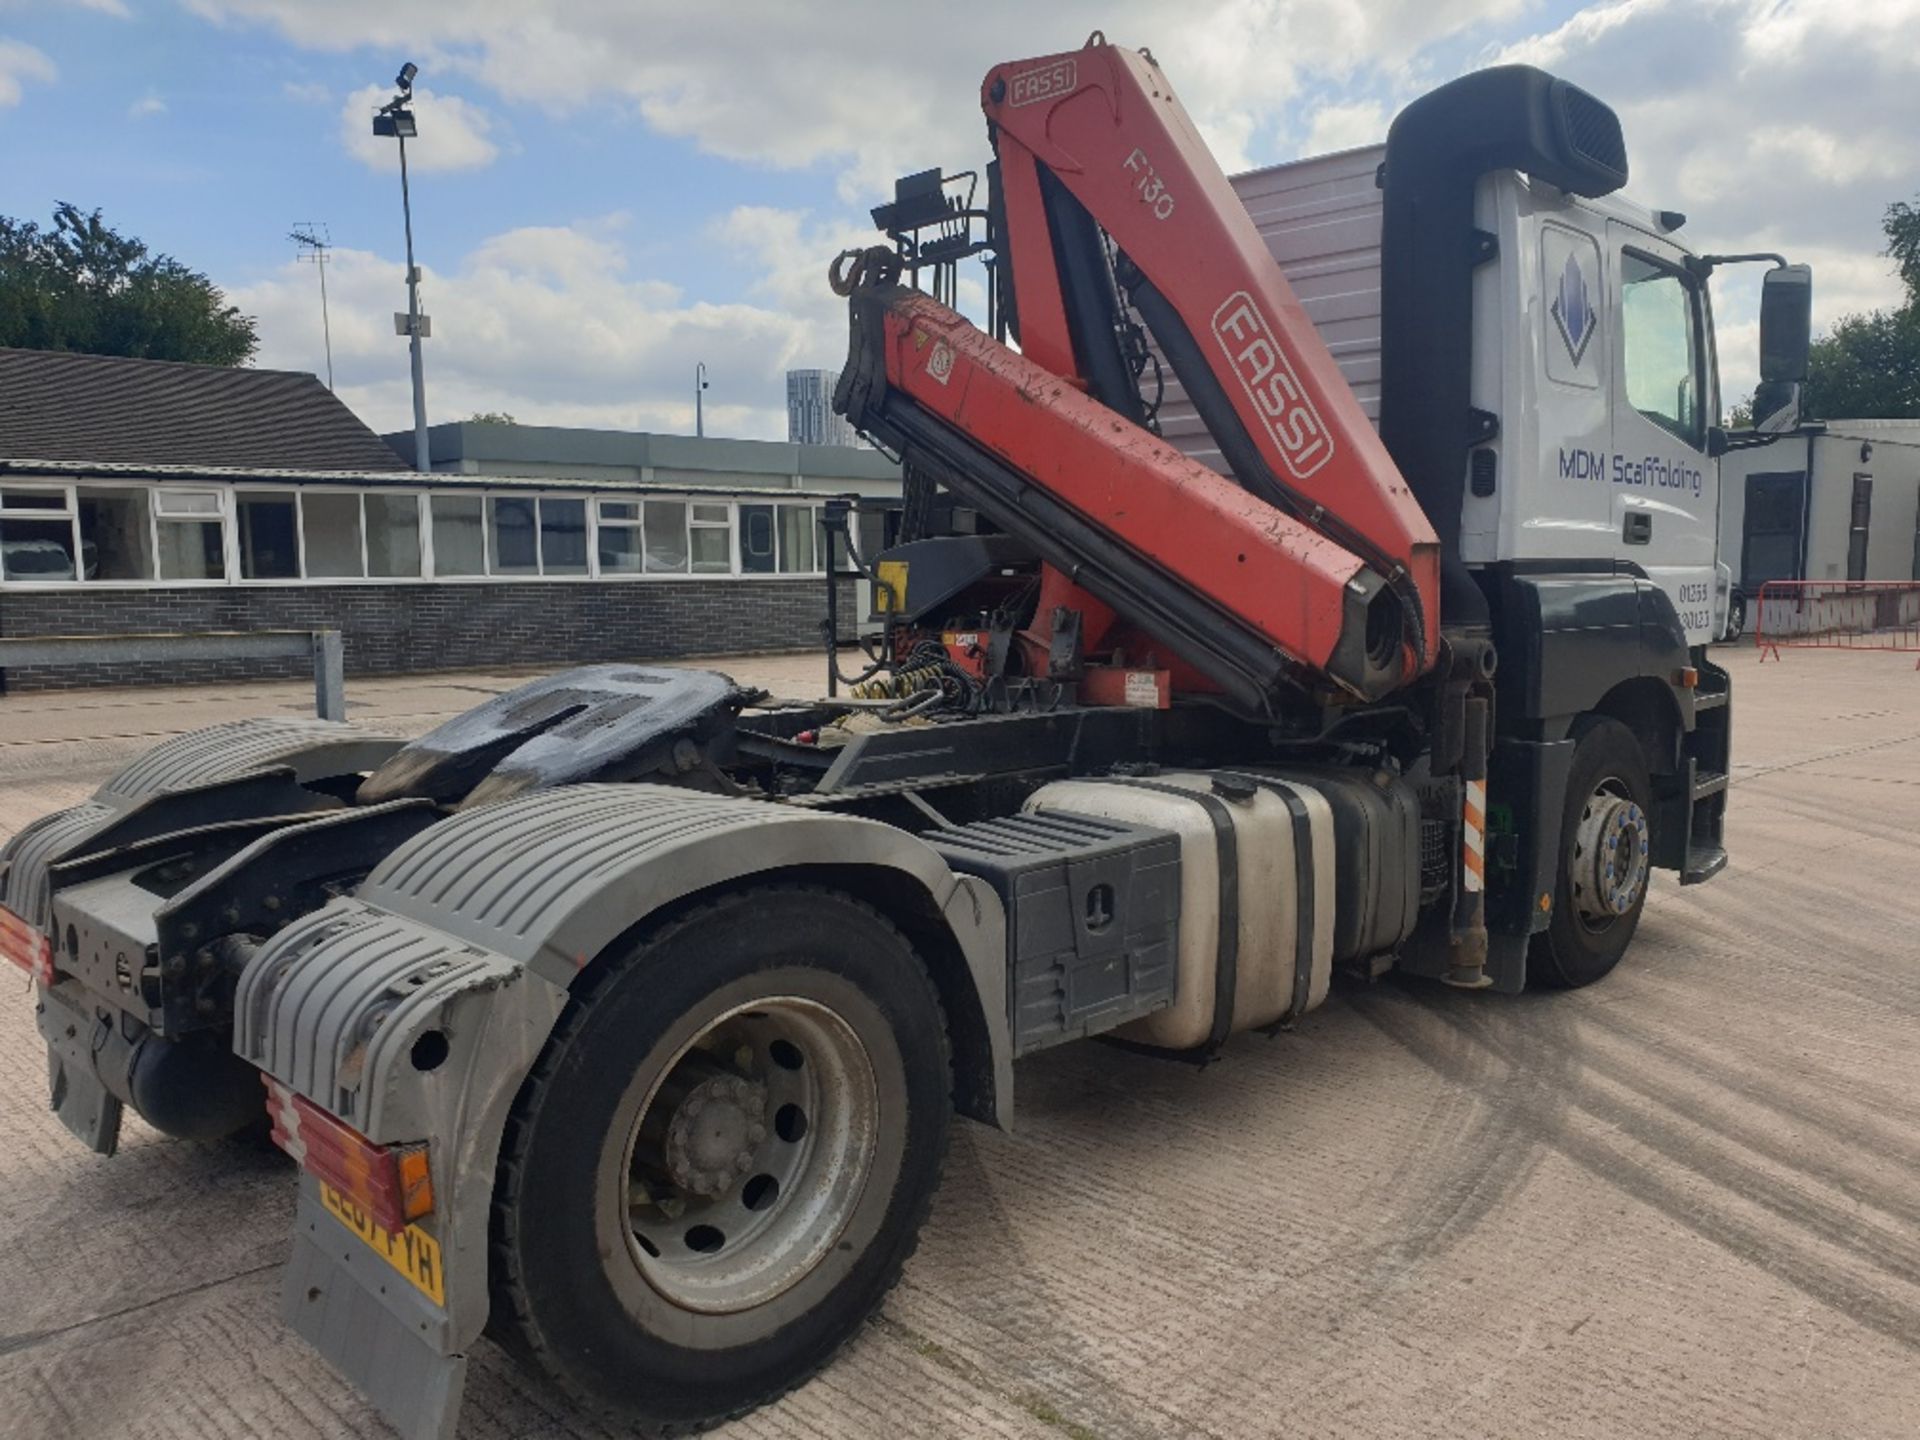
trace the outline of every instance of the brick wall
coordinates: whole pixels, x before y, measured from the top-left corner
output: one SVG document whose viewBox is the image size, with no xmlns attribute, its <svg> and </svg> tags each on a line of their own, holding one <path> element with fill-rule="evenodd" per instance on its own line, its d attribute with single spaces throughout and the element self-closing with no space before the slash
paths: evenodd
<svg viewBox="0 0 1920 1440">
<path fill-rule="evenodd" d="M 672 658 L 731 653 L 812 649 L 818 645 L 825 598 L 822 580 L 807 579 L 227 587 L 0 592 L 0 636 L 336 628 L 342 631 L 347 676 Z M 0 673 L 7 689 L 17 691 L 111 685 L 301 677 L 312 672 L 303 660 L 233 660 L 130 665 L 15 667 Z M 841 591 L 843 631 L 851 629 L 852 585 Z"/>
</svg>

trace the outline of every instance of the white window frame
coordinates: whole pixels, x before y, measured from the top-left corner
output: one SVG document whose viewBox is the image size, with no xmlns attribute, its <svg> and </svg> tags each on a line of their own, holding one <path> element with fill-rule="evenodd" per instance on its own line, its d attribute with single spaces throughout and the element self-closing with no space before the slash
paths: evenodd
<svg viewBox="0 0 1920 1440">
<path fill-rule="evenodd" d="M 361 521 L 362 583 L 382 585 L 419 583 L 431 578 L 430 557 L 430 518 L 426 501 L 427 491 L 401 487 L 369 486 L 359 488 Z M 420 564 L 419 572 L 415 575 L 397 576 L 374 576 L 370 574 L 369 528 L 367 522 L 366 498 L 375 494 L 401 498 L 410 497 L 414 500 Z M 304 576 L 305 554 L 303 529 L 302 538 L 302 565 Z M 330 583 L 323 580 L 310 583 Z"/>
<path fill-rule="evenodd" d="M 540 579 L 556 581 L 590 580 L 597 578 L 597 497 L 563 491 L 535 492 L 535 547 Z M 585 512 L 586 568 L 580 573 L 548 575 L 545 569 L 544 538 L 544 504 L 548 501 L 581 501 Z M 533 578 L 523 576 L 503 578 Z"/>
<path fill-rule="evenodd" d="M 688 498 L 688 537 L 689 575 L 693 578 L 715 579 L 737 577 L 739 573 L 737 550 L 738 518 L 736 505 L 729 501 Z M 715 530 L 721 528 L 723 522 L 728 532 L 727 570 L 701 570 L 695 567 L 692 533 L 697 529 Z M 725 510 L 725 521 L 700 521 L 695 514 L 695 508 L 703 504 Z"/>
<path fill-rule="evenodd" d="M 544 562 L 540 546 L 540 524 L 538 500 L 543 491 L 490 490 L 485 493 L 483 505 L 483 524 L 487 569 L 484 579 L 497 583 L 521 583 L 545 579 Z M 533 506 L 533 538 L 535 567 L 532 573 L 495 573 L 492 568 L 494 561 L 492 506 L 495 498 L 528 500 Z M 554 577 L 572 579 L 581 577 Z"/>
<path fill-rule="evenodd" d="M 0 506 L 0 522 L 10 519 L 40 523 L 65 520 L 68 526 L 69 549 L 74 571 L 73 579 L 21 580 L 4 578 L 4 561 L 0 559 L 0 584 L 10 588 L 66 587 L 89 583 L 84 579 L 84 558 L 78 524 L 77 498 L 75 485 L 17 484 L 0 481 L 0 490 L 58 497 L 62 503 L 61 509 L 7 509 Z"/>
<path fill-rule="evenodd" d="M 148 488 L 154 552 L 154 586 L 203 588 L 222 587 L 236 583 L 237 563 L 235 528 L 233 522 L 233 486 L 222 483 L 196 483 L 167 486 L 155 485 Z M 224 573 L 219 578 L 166 578 L 161 573 L 160 527 L 164 524 L 186 524 L 216 522 L 221 530 L 221 551 Z M 213 513 L 200 512 L 167 515 L 162 498 L 188 494 L 212 493 L 215 497 L 216 507 Z"/>
<path fill-rule="evenodd" d="M 590 573 L 593 578 L 620 581 L 646 578 L 645 560 L 644 511 L 645 496 L 637 494 L 597 495 L 589 506 L 589 545 Z M 603 528 L 633 531 L 637 538 L 638 569 L 605 571 L 601 568 L 600 533 Z M 636 510 L 635 518 L 607 521 L 602 514 L 602 507 L 609 504 L 630 505 Z"/>
<path fill-rule="evenodd" d="M 269 585 L 300 585 L 309 583 L 306 578 L 306 551 L 304 509 L 300 496 L 300 487 L 286 484 L 260 483 L 235 483 L 231 488 L 232 522 L 229 539 L 229 571 L 236 584 L 251 586 Z M 247 577 L 242 574 L 241 559 L 241 539 L 239 531 L 239 499 L 241 491 L 256 494 L 290 495 L 294 505 L 297 576 L 293 577 Z M 329 580 L 314 583 L 334 583 Z"/>
<path fill-rule="evenodd" d="M 423 512 L 429 537 L 423 548 L 423 560 L 427 573 L 423 578 L 447 584 L 497 583 L 536 577 L 514 576 L 495 576 L 491 570 L 493 560 L 488 510 L 489 492 L 465 487 L 443 487 L 423 492 Z M 436 495 L 477 499 L 480 505 L 481 573 L 440 576 L 437 566 L 437 555 L 432 546 L 432 498 Z"/>
</svg>

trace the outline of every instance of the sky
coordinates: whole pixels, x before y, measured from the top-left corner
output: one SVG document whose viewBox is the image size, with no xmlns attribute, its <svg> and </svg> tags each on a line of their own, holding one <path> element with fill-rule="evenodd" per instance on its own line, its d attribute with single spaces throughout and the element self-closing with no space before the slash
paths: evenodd
<svg viewBox="0 0 1920 1440">
<path fill-rule="evenodd" d="M 1920 0 L 1182 0 L 1052 0 L 887 0 L 0 0 L 0 213 L 44 221 L 67 200 L 209 274 L 260 327 L 259 365 L 325 373 L 318 276 L 287 235 L 299 223 L 320 225 L 333 244 L 327 275 L 336 389 L 377 430 L 411 426 L 407 347 L 392 326 L 406 299 L 396 146 L 371 136 L 371 116 L 403 59 L 415 62 L 419 139 L 409 146 L 416 250 L 433 331 L 425 357 L 430 421 L 501 410 L 524 422 L 692 432 L 695 364 L 707 365 L 707 433 L 784 439 L 784 370 L 840 363 L 846 322 L 823 277 L 836 250 L 877 239 L 866 213 L 904 172 L 980 165 L 988 157 L 977 86 L 994 63 L 1078 47 L 1092 30 L 1152 50 L 1228 172 L 1381 140 L 1396 109 L 1435 84 L 1484 65 L 1522 59 L 1568 77 L 1610 103 L 1623 117 L 1636 199 L 1690 216 L 1681 238 L 1698 250 L 1778 250 L 1815 266 L 1815 326 L 1900 297 L 1878 222 L 1886 205 L 1920 190 Z M 1724 393 L 1743 396 L 1754 382 L 1758 269 L 1724 271 L 1714 284 Z"/>
</svg>

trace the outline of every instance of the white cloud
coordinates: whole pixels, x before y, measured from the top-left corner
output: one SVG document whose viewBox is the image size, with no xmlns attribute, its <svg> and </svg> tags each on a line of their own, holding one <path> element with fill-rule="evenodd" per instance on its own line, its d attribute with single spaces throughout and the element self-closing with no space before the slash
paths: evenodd
<svg viewBox="0 0 1920 1440">
<path fill-rule="evenodd" d="M 1581 11 L 1556 28 L 1489 52 L 1487 61 L 1536 63 L 1589 89 L 1621 114 L 1632 170 L 1628 193 L 1648 204 L 1682 210 L 1691 218 L 1679 238 L 1700 251 L 1776 250 L 1814 265 L 1815 327 L 1829 326 L 1843 314 L 1899 302 L 1902 290 L 1883 249 L 1879 220 L 1887 204 L 1920 189 L 1920 128 L 1913 123 L 1920 84 L 1920 52 L 1905 39 L 1920 30 L 1920 0 L 1620 0 Z M 1757 306 L 1761 266 L 1719 271 L 1714 288 L 1723 391 L 1731 402 L 1750 393 L 1757 374 Z"/>
<path fill-rule="evenodd" d="M 318 82 L 306 81 L 287 81 L 282 84 L 282 93 L 287 99 L 304 104 L 315 104 L 328 102 L 332 100 L 334 93 L 329 87 Z"/>
<path fill-rule="evenodd" d="M 452 171 L 484 168 L 499 155 L 499 147 L 490 136 L 495 124 L 486 111 L 461 97 L 438 93 L 428 88 L 415 88 L 412 108 L 417 118 L 419 135 L 409 148 L 409 169 L 421 171 Z M 397 143 L 372 134 L 373 114 L 393 96 L 390 86 L 369 85 L 349 94 L 340 113 L 340 135 L 349 153 L 371 168 L 398 172 Z"/>
<path fill-rule="evenodd" d="M 476 78 L 503 99 L 560 110 L 603 98 L 628 105 L 652 127 L 724 158 L 780 168 L 831 166 L 843 199 L 872 199 L 901 174 L 936 163 L 957 169 L 978 160 L 986 148 L 977 88 L 993 63 L 1079 46 L 1096 25 L 1117 43 L 1152 47 L 1226 169 L 1272 158 L 1270 141 L 1306 75 L 1344 81 L 1360 73 L 1396 73 L 1429 43 L 1526 10 L 1525 0 L 1201 0 L 1177 12 L 1158 0 L 1067 0 L 1037 9 L 1025 0 L 976 0 L 968 5 L 901 8 L 888 0 L 842 0 L 828 7 L 750 0 L 719 6 L 672 0 L 469 0 L 459 5 L 398 4 L 395 0 L 187 0 L 191 9 L 218 22 L 268 24 L 306 48 L 337 51 L 373 46 L 415 56 L 430 77 L 452 71 Z"/>
<path fill-rule="evenodd" d="M 164 99 L 151 92 L 129 105 L 127 114 L 130 119 L 139 120 L 158 116 L 167 113 L 168 107 Z"/>
<path fill-rule="evenodd" d="M 824 302 L 817 272 L 845 237 L 872 240 L 853 218 L 900 174 L 934 164 L 957 170 L 986 158 L 977 87 L 993 63 L 1078 45 L 1096 24 L 1117 43 L 1151 46 L 1225 169 L 1377 140 L 1399 104 L 1470 64 L 1525 60 L 1566 75 L 1621 111 L 1632 159 L 1632 196 L 1691 214 L 1682 238 L 1697 249 L 1778 249 L 1816 263 L 1816 323 L 1899 297 L 1877 225 L 1886 202 L 1912 192 L 1920 162 L 1913 96 L 1920 91 L 1920 0 L 1600 0 L 1533 34 L 1522 34 L 1539 0 L 1197 0 L 1176 9 L 1159 0 L 992 0 L 903 11 L 890 0 L 837 0 L 829 7 L 760 0 L 701 6 L 678 0 L 331 0 L 184 0 L 216 24 L 269 27 L 307 50 L 412 55 L 429 79 L 448 81 L 501 110 L 521 104 L 558 112 L 608 104 L 715 157 L 759 167 L 818 170 L 828 181 L 811 217 L 747 206 L 716 221 L 715 236 L 732 254 L 758 256 L 752 312 L 805 321 L 785 336 L 815 360 Z M 474 103 L 443 96 L 444 117 L 421 108 L 420 165 L 483 165 L 499 148 L 499 126 Z M 1751 384 L 1757 267 L 1716 281 L 1725 389 L 1735 396 Z M 557 299 L 608 273 L 605 258 L 560 242 L 539 264 L 580 266 L 571 278 L 535 274 L 531 257 L 516 257 L 509 272 Z M 391 167 L 394 147 L 368 134 L 369 113 L 386 93 L 374 86 L 353 96 L 341 123 L 355 155 Z M 642 281 L 618 281 L 625 304 L 648 305 Z M 698 306 L 668 307 L 691 335 Z M 658 403 L 680 404 L 676 379 Z"/>
<path fill-rule="evenodd" d="M 29 82 L 52 82 L 57 74 L 54 64 L 44 53 L 27 44 L 0 37 L 0 109 L 18 105 L 23 97 L 25 84 Z"/>
<path fill-rule="evenodd" d="M 1380 143 L 1385 139 L 1389 118 L 1383 105 L 1373 99 L 1354 102 L 1323 105 L 1314 113 L 1302 154 L 1318 155 Z"/>
<path fill-rule="evenodd" d="M 619 215 L 579 224 L 515 229 L 487 238 L 449 271 L 425 270 L 422 307 L 433 317 L 433 337 L 425 343 L 429 419 L 456 419 L 481 410 L 507 411 L 524 422 L 691 432 L 693 420 L 692 369 L 698 360 L 708 365 L 707 415 L 710 431 L 750 437 L 784 438 L 784 372 L 790 365 L 839 363 L 845 332 L 842 318 L 823 331 L 813 315 L 762 304 L 691 302 L 670 284 L 628 274 Z M 333 249 L 328 277 L 334 363 L 340 393 L 376 430 L 394 431 L 411 424 L 406 343 L 393 333 L 392 314 L 405 307 L 404 262 L 364 251 Z M 324 367 L 317 284 L 311 266 L 291 262 L 256 284 L 227 287 L 231 301 L 260 320 L 262 366 L 319 371 Z M 718 237 L 752 267 L 773 253 L 783 222 L 775 218 Z M 750 286 L 751 293 L 783 297 L 794 278 L 780 272 Z"/>
<path fill-rule="evenodd" d="M 132 13 L 123 0 L 65 0 L 65 3 L 75 8 L 85 9 L 123 19 L 130 19 Z"/>
</svg>

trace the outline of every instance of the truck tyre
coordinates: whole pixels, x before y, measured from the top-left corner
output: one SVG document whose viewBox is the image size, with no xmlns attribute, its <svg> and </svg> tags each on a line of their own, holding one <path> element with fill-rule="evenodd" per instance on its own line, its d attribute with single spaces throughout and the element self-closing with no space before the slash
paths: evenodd
<svg viewBox="0 0 1920 1440">
<path fill-rule="evenodd" d="M 1642 914 L 1650 876 L 1650 837 L 1651 789 L 1645 757 L 1634 734 L 1618 721 L 1592 715 L 1577 723 L 1561 832 L 1561 855 L 1550 925 L 1532 938 L 1528 959 L 1528 979 L 1547 988 L 1576 988 L 1600 980 L 1615 967 L 1630 943 Z"/>
<path fill-rule="evenodd" d="M 905 937 L 878 912 L 837 890 L 771 885 L 731 894 L 683 914 L 604 962 L 570 1003 L 517 1099 L 504 1134 L 491 1218 L 491 1331 L 578 1403 L 656 1434 L 686 1434 L 770 1401 L 816 1372 L 884 1298 L 913 1250 L 936 1185 L 949 1128 L 951 1077 L 944 1017 L 929 975 Z"/>
<path fill-rule="evenodd" d="M 1746 615 L 1746 606 L 1744 595 L 1736 589 L 1729 597 L 1728 615 L 1724 634 L 1721 638 L 1724 643 L 1733 643 L 1739 641 L 1744 634 Z"/>
</svg>

